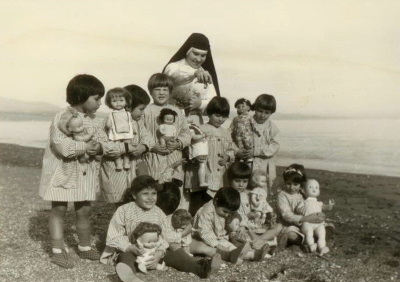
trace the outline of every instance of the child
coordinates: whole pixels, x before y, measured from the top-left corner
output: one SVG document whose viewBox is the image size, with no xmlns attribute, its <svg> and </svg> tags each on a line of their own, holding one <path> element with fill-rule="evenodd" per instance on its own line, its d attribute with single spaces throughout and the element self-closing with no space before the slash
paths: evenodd
<svg viewBox="0 0 400 282">
<path fill-rule="evenodd" d="M 247 150 L 243 148 L 238 150 L 237 155 L 240 158 L 245 159 L 254 158 L 253 162 L 252 169 L 260 169 L 266 172 L 268 176 L 268 189 L 271 190 L 273 182 L 276 177 L 276 169 L 275 156 L 278 151 L 280 146 L 276 138 L 279 131 L 275 124 L 270 120 L 270 116 L 276 111 L 276 101 L 273 95 L 261 94 L 256 99 L 252 107 L 255 112 L 253 116 L 254 122 L 254 130 L 252 134 L 254 144 L 253 149 Z"/>
<path fill-rule="evenodd" d="M 151 135 L 155 144 L 156 144 L 146 156 L 145 160 L 148 167 L 149 173 L 152 176 L 157 180 L 159 180 L 162 172 L 163 172 L 172 164 L 182 159 L 182 150 L 190 144 L 190 137 L 189 128 L 185 118 L 181 110 L 172 105 L 169 104 L 169 99 L 173 86 L 171 79 L 166 74 L 156 73 L 151 76 L 148 82 L 148 88 L 153 99 L 153 104 L 150 104 L 146 109 L 144 113 L 144 123 Z M 174 125 L 177 130 L 177 133 L 172 140 L 167 141 L 165 146 L 158 143 L 158 132 L 160 124 L 160 120 L 159 118 L 161 110 L 165 108 L 171 109 L 177 113 L 175 120 Z M 181 167 L 177 168 L 176 178 L 183 181 L 183 171 Z M 188 204 L 184 197 L 181 197 L 181 207 L 187 206 Z"/>
<path fill-rule="evenodd" d="M 79 114 L 72 109 L 67 111 L 61 116 L 60 121 L 58 125 L 59 128 L 65 135 L 70 136 L 76 141 L 89 142 L 93 137 L 95 133 L 89 133 L 83 125 L 83 120 Z M 84 163 L 89 161 L 90 157 L 86 152 L 84 155 L 78 157 L 79 163 Z"/>
<path fill-rule="evenodd" d="M 189 160 L 196 159 L 199 166 L 198 170 L 199 186 L 202 187 L 207 187 L 208 185 L 206 181 L 206 164 L 208 153 L 208 143 L 205 137 L 205 135 L 201 130 L 196 124 L 192 123 L 192 118 L 188 117 L 187 119 L 189 123 L 189 127 L 191 136 L 191 144 L 189 147 Z"/>
<path fill-rule="evenodd" d="M 255 129 L 255 121 L 250 117 L 251 104 L 249 100 L 242 98 L 235 101 L 235 107 L 237 110 L 238 115 L 233 120 L 230 126 L 232 137 L 233 140 L 240 150 L 241 149 L 249 150 L 253 149 L 253 133 L 256 133 L 259 137 L 259 133 Z M 253 160 L 252 157 L 244 160 L 250 164 Z"/>
<path fill-rule="evenodd" d="M 177 131 L 176 127 L 174 125 L 177 114 L 174 110 L 166 108 L 165 108 L 160 111 L 159 120 L 160 120 L 159 133 L 160 139 L 159 137 L 159 142 L 161 146 L 166 146 L 166 142 L 175 138 Z"/>
<path fill-rule="evenodd" d="M 145 222 L 140 222 L 137 226 L 132 233 L 130 242 L 137 245 L 138 249 L 143 249 L 144 253 L 140 255 L 135 259 L 138 265 L 138 269 L 143 273 L 147 273 L 147 268 L 145 263 L 147 260 L 152 258 L 152 254 L 158 250 L 161 246 L 160 236 L 161 234 L 161 227 L 156 224 Z M 163 261 L 157 264 L 156 270 L 166 270 L 165 262 Z"/>
<path fill-rule="evenodd" d="M 106 131 L 110 141 L 117 141 L 126 143 L 130 143 L 133 138 L 133 133 L 132 118 L 130 114 L 126 110 L 127 106 L 131 104 L 129 92 L 123 88 L 114 88 L 109 90 L 106 94 L 105 99 L 105 104 L 113 110 L 109 115 L 106 122 Z M 116 166 L 116 170 L 120 170 L 124 169 L 128 170 L 130 167 L 130 159 L 129 154 L 125 153 L 119 158 L 115 159 Z"/>
<path fill-rule="evenodd" d="M 171 216 L 167 216 L 167 220 L 164 221 L 162 226 L 163 232 L 163 236 L 169 244 L 171 249 L 174 250 L 181 248 L 185 250 L 186 253 L 190 254 L 189 246 L 193 240 L 191 235 L 192 231 L 192 217 L 189 212 L 183 209 L 176 209 Z"/>
<path fill-rule="evenodd" d="M 312 213 L 318 213 L 324 210 L 331 210 L 335 204 L 333 200 L 329 200 L 329 204 L 326 205 L 319 201 L 316 200 L 320 193 L 319 183 L 314 179 L 308 179 L 305 184 L 303 191 L 304 195 L 306 196 L 306 200 L 302 202 L 297 206 L 296 211 L 300 214 L 306 216 Z M 325 222 L 317 223 L 303 222 L 300 227 L 301 231 L 304 235 L 308 246 L 311 252 L 316 252 L 318 247 L 319 254 L 325 254 L 329 252 L 329 248 L 326 246 L 325 233 L 326 235 L 325 226 Z M 318 240 L 316 244 L 314 239 L 314 234 Z"/>
<path fill-rule="evenodd" d="M 92 161 L 82 164 L 77 159 L 87 153 L 90 157 L 101 153 L 103 141 L 107 141 L 107 137 L 102 128 L 102 121 L 96 117 L 95 113 L 101 104 L 101 99 L 104 94 L 104 86 L 97 78 L 91 75 L 82 74 L 76 76 L 69 81 L 66 93 L 66 99 L 70 106 L 56 114 L 50 127 L 49 138 L 44 154 L 39 193 L 44 200 L 51 201 L 52 207 L 49 220 L 49 224 L 52 252 L 51 262 L 65 268 L 74 268 L 74 263 L 65 246 L 64 239 L 64 220 L 69 202 L 73 202 L 76 213 L 76 228 L 79 242 L 78 246 L 79 256 L 84 259 L 98 260 L 99 255 L 91 246 L 91 231 L 90 216 L 91 206 L 90 201 L 96 200 L 96 191 L 99 186 L 99 168 L 98 163 Z M 60 131 L 58 125 L 62 116 L 67 112 L 71 111 L 82 117 L 84 128 L 94 134 L 93 140 L 87 142 L 77 141 Z"/>
<path fill-rule="evenodd" d="M 234 150 L 232 140 L 229 131 L 221 126 L 225 122 L 229 115 L 230 107 L 227 99 L 222 97 L 217 96 L 210 101 L 206 109 L 206 112 L 209 118 L 209 122 L 200 126 L 201 131 L 206 135 L 206 139 L 208 143 L 208 149 L 209 153 L 207 158 L 206 167 L 206 181 L 208 185 L 206 191 L 202 186 L 199 190 L 199 182 L 196 164 L 187 165 L 186 167 L 185 184 L 187 189 L 191 189 L 192 192 L 197 190 L 197 193 L 192 193 L 191 197 L 190 210 L 191 214 L 194 214 L 203 204 L 211 199 L 220 188 L 226 186 L 227 182 L 225 175 L 228 163 L 234 160 Z"/>
<path fill-rule="evenodd" d="M 180 271 L 193 273 L 197 275 L 201 278 L 209 278 L 213 270 L 218 270 L 221 265 L 221 256 L 215 253 L 214 249 L 207 246 L 210 252 L 211 259 L 206 258 L 198 260 L 182 248 L 180 248 L 172 243 L 167 251 L 165 258 L 166 265 L 174 268 Z M 167 216 L 163 221 L 162 228 L 162 235 L 168 242 L 181 242 L 182 236 L 186 237 L 185 233 L 190 234 L 192 230 L 191 225 L 187 225 L 182 232 L 176 232 L 172 226 L 172 215 L 179 205 L 181 196 L 179 187 L 182 185 L 174 182 L 165 182 L 162 189 L 158 194 L 157 201 L 157 205 L 164 211 Z M 182 214 L 187 214 L 182 217 L 184 218 L 188 218 L 188 214 L 184 210 L 180 210 Z M 193 244 L 192 242 L 189 247 L 189 253 Z M 202 247 L 201 251 L 206 251 Z M 204 243 L 201 247 L 205 245 Z M 212 254 L 210 249 L 212 249 Z"/>
<path fill-rule="evenodd" d="M 131 110 L 130 115 L 132 118 L 132 130 L 134 134 L 131 143 L 114 142 L 110 142 L 109 146 L 103 148 L 103 159 L 102 159 L 100 175 L 101 179 L 101 187 L 103 196 L 109 203 L 121 203 L 126 190 L 130 187 L 132 181 L 138 174 L 146 174 L 146 172 L 141 172 L 139 168 L 143 166 L 142 156 L 151 149 L 152 149 L 155 144 L 151 136 L 145 127 L 142 118 L 144 110 L 150 101 L 150 98 L 146 91 L 135 85 L 131 85 L 124 87 L 129 93 L 131 103 L 127 106 Z M 115 159 L 126 153 L 130 154 L 130 169 L 126 171 L 124 170 L 117 170 L 116 167 Z"/>
<path fill-rule="evenodd" d="M 162 221 L 166 215 L 155 205 L 157 200 L 157 192 L 160 188 L 157 182 L 150 176 L 142 175 L 135 178 L 132 182 L 131 188 L 126 191 L 124 204 L 117 209 L 112 218 L 109 225 L 106 242 L 106 247 L 102 255 L 101 262 L 107 262 L 111 258 L 116 257 L 116 270 L 119 277 L 122 281 L 130 281 L 136 279 L 136 267 L 135 263 L 137 257 L 144 254 L 145 250 L 136 245 L 131 243 L 130 239 L 134 231 L 140 222 L 146 222 L 161 225 Z M 168 244 L 165 240 L 161 240 L 161 246 L 154 252 L 153 259 L 146 263 L 147 269 L 155 269 L 160 260 L 164 257 Z"/>
<path fill-rule="evenodd" d="M 283 173 L 283 179 L 285 183 L 284 189 L 279 192 L 277 196 L 277 204 L 278 214 L 284 227 L 282 241 L 277 245 L 283 246 L 287 243 L 283 241 L 290 241 L 288 243 L 300 245 L 303 241 L 304 236 L 300 231 L 299 227 L 303 222 L 316 223 L 321 223 L 324 221 L 325 217 L 323 213 L 313 213 L 306 216 L 295 214 L 295 209 L 304 199 L 300 192 L 302 186 L 307 180 L 307 178 L 304 166 L 297 164 L 292 164 L 285 169 Z"/>
<path fill-rule="evenodd" d="M 255 233 L 260 231 L 257 227 L 249 218 L 251 214 L 250 195 L 251 190 L 247 189 L 250 176 L 251 176 L 251 169 L 246 163 L 242 162 L 234 162 L 228 169 L 227 174 L 230 181 L 230 185 L 240 193 L 240 204 L 238 212 L 241 217 L 240 228 L 237 232 L 242 233 L 248 233 L 251 237 L 253 241 L 252 246 L 255 249 L 259 249 L 267 244 L 272 246 L 276 244 L 275 239 L 280 234 L 282 230 L 282 226 L 279 224 L 277 224 L 268 230 L 263 230 L 263 234 L 259 235 Z"/>
</svg>

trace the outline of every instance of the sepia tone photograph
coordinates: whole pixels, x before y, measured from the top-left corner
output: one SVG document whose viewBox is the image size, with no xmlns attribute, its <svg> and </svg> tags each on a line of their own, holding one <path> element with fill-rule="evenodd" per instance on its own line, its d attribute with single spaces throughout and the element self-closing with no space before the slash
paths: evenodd
<svg viewBox="0 0 400 282">
<path fill-rule="evenodd" d="M 186 1 L 88 0 L 84 1 L 6 0 L 0 2 L 0 230 L 0 281 L 7 281 L 246 281 L 355 281 L 359 282 L 400 281 L 400 111 L 399 2 L 394 0 L 372 1 L 262 0 L 250 1 Z"/>
</svg>

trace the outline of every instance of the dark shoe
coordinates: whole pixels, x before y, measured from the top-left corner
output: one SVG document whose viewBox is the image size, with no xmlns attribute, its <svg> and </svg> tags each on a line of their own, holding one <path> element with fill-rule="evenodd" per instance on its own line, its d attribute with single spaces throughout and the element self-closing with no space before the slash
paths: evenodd
<svg viewBox="0 0 400 282">
<path fill-rule="evenodd" d="M 278 253 L 282 251 L 286 248 L 288 240 L 288 237 L 289 233 L 281 233 L 278 237 L 278 241 L 277 246 L 275 250 L 275 253 Z"/>
<path fill-rule="evenodd" d="M 230 262 L 233 263 L 237 263 L 247 252 L 251 250 L 251 247 L 249 242 L 247 242 L 243 244 L 230 252 L 229 259 Z"/>
<path fill-rule="evenodd" d="M 200 261 L 200 264 L 202 264 L 202 266 L 199 274 L 198 274 L 200 278 L 204 279 L 205 278 L 209 278 L 212 274 L 213 273 L 219 269 L 220 269 L 222 262 L 221 256 L 218 252 L 211 257 L 211 259 L 204 259 Z"/>
<path fill-rule="evenodd" d="M 92 249 L 88 251 L 79 251 L 78 254 L 81 259 L 96 260 L 100 260 L 100 254 L 95 250 Z"/>
<path fill-rule="evenodd" d="M 255 253 L 253 260 L 254 261 L 259 262 L 263 260 L 269 253 L 270 248 L 268 244 L 265 244 L 260 250 L 256 250 Z"/>
<path fill-rule="evenodd" d="M 71 258 L 69 253 L 64 250 L 62 250 L 62 253 L 53 253 L 51 258 L 51 262 L 63 268 L 67 269 L 71 269 L 75 266 L 74 265 Z"/>
</svg>

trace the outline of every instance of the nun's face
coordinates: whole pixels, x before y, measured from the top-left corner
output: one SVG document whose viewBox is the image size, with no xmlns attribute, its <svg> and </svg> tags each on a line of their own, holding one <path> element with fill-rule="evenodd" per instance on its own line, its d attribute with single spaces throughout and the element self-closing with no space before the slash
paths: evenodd
<svg viewBox="0 0 400 282">
<path fill-rule="evenodd" d="M 208 51 L 203 50 L 194 48 L 191 48 L 191 49 L 186 56 L 186 60 L 187 62 L 192 68 L 197 69 L 203 64 L 206 59 L 206 58 Z"/>
</svg>

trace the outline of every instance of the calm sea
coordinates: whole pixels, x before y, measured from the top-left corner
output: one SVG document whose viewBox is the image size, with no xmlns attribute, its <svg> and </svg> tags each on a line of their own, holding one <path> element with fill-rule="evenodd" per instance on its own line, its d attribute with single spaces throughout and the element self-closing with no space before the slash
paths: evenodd
<svg viewBox="0 0 400 282">
<path fill-rule="evenodd" d="M 294 162 L 303 164 L 308 168 L 315 168 L 327 170 L 354 173 L 365 173 L 400 177 L 400 119 L 320 119 L 316 120 L 306 119 L 304 120 L 274 120 L 281 132 L 279 138 L 281 149 L 278 154 L 278 165 L 286 166 Z M 50 121 L 20 121 L 2 120 L 0 124 L 0 143 L 13 143 L 28 146 L 44 148 L 46 143 Z"/>
</svg>

